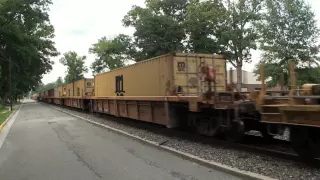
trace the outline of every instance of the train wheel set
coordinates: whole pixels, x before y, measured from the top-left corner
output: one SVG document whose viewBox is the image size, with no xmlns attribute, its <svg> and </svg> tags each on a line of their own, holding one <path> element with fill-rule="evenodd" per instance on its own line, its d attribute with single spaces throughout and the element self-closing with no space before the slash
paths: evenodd
<svg viewBox="0 0 320 180">
<path fill-rule="evenodd" d="M 320 114 L 320 85 L 314 84 L 304 84 L 300 90 L 296 90 L 296 84 L 293 60 L 290 64 L 290 91 L 266 91 L 265 82 L 264 68 L 262 64 L 260 74 L 262 85 L 261 92 L 242 93 L 233 91 L 232 72 L 230 70 L 230 83 L 227 82 L 226 60 L 224 56 L 214 54 L 172 53 L 153 58 L 97 75 L 93 78 L 79 80 L 39 93 L 38 101 L 80 109 L 84 111 L 102 113 L 163 125 L 169 128 L 183 128 L 204 136 L 221 137 L 231 142 L 240 141 L 245 133 L 252 130 L 260 131 L 264 138 L 269 139 L 276 135 L 282 135 L 285 128 L 290 128 L 290 140 L 295 150 L 301 157 L 309 159 L 318 158 L 320 153 L 319 132 L 320 122 L 317 118 Z"/>
</svg>

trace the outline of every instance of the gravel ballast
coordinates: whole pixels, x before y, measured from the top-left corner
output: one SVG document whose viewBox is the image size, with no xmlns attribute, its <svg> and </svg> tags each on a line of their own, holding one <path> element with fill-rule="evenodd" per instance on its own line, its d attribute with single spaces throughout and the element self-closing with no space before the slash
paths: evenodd
<svg viewBox="0 0 320 180">
<path fill-rule="evenodd" d="M 308 166 L 294 162 L 274 158 L 257 154 L 229 148 L 218 147 L 213 144 L 206 144 L 176 137 L 169 137 L 165 135 L 149 131 L 143 128 L 136 127 L 110 120 L 115 118 L 106 116 L 98 117 L 94 115 L 56 106 L 52 106 L 53 108 L 57 108 L 71 113 L 109 126 L 126 132 L 133 135 L 158 143 L 162 143 L 165 142 L 165 146 L 173 148 L 177 150 L 191 154 L 207 160 L 213 161 L 242 170 L 248 171 L 256 173 L 278 179 L 296 179 L 311 180 L 320 179 L 320 169 L 308 167 Z"/>
</svg>

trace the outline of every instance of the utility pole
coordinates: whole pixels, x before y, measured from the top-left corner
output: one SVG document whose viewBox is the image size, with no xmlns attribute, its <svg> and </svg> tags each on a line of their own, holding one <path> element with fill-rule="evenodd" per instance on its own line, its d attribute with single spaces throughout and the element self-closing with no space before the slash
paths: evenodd
<svg viewBox="0 0 320 180">
<path fill-rule="evenodd" d="M 11 78 L 12 80 L 11 75 L 11 69 L 12 71 L 11 67 L 12 69 L 11 65 L 12 67 L 11 62 L 12 64 L 11 60 L 11 56 L 9 56 L 9 92 L 10 106 L 10 111 L 12 111 L 12 85 Z"/>
</svg>

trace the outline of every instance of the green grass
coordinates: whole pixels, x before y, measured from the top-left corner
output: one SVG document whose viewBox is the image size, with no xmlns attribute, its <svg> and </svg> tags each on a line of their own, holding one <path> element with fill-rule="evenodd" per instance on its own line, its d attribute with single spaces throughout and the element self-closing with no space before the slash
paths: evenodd
<svg viewBox="0 0 320 180">
<path fill-rule="evenodd" d="M 2 111 L 6 110 L 5 106 L 4 106 L 0 104 L 0 112 L 4 112 Z"/>
<path fill-rule="evenodd" d="M 8 111 L 4 113 L 0 113 L 0 125 L 8 118 L 13 111 Z"/>
</svg>

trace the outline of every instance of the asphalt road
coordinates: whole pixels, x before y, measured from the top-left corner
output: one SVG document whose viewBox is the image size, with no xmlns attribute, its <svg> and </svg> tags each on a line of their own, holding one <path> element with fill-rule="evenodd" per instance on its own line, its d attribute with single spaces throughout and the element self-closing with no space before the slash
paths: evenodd
<svg viewBox="0 0 320 180">
<path fill-rule="evenodd" d="M 97 126 L 37 103 L 23 104 L 0 134 L 0 179 L 7 180 L 98 180 L 102 179 L 111 180 L 169 180 L 236 179 L 240 179 L 231 175 L 211 169 L 180 158 L 171 154 L 143 144 L 139 142 L 112 132 L 104 128 Z"/>
</svg>

